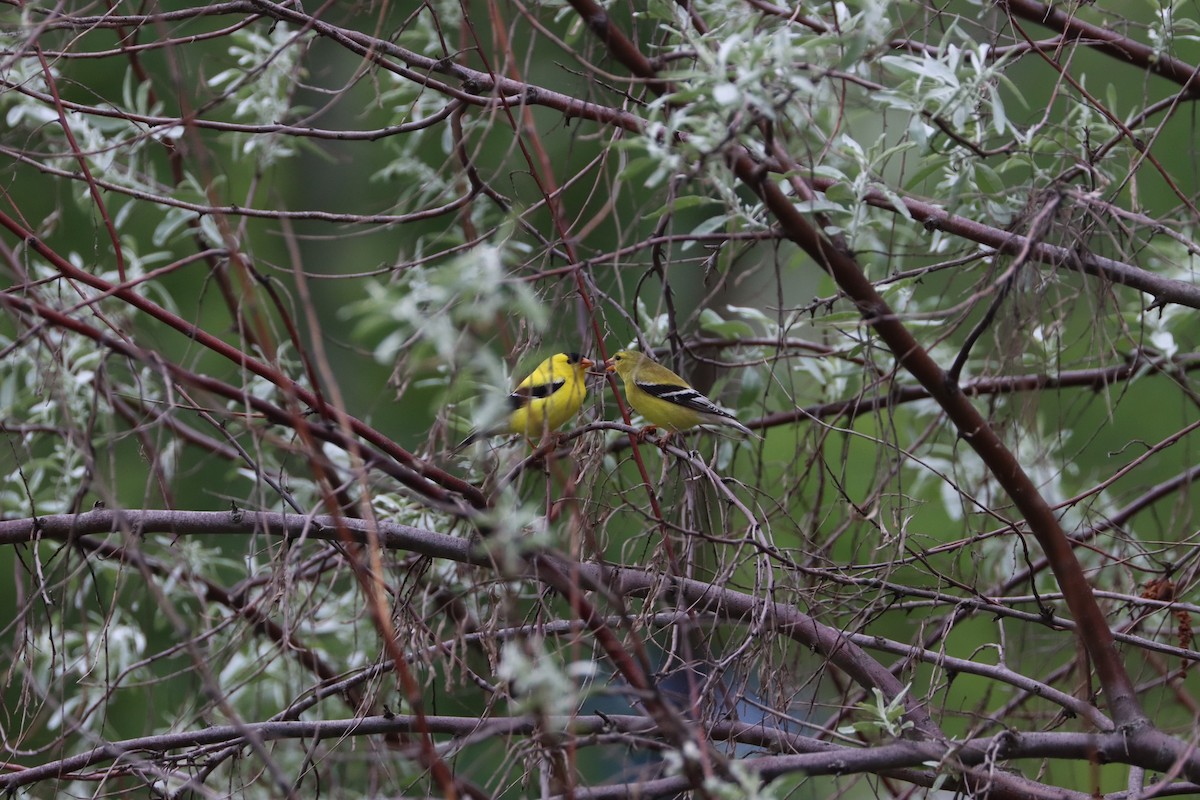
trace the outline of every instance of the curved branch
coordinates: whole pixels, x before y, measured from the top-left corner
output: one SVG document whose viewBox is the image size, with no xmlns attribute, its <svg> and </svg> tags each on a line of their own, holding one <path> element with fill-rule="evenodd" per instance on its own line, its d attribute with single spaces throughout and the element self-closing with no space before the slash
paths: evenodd
<svg viewBox="0 0 1200 800">
<path fill-rule="evenodd" d="M 1200 66 L 1191 65 L 1158 49 L 1125 36 L 1111 29 L 1089 23 L 1079 18 L 1077 9 L 1067 10 L 1060 6 L 1048 6 L 1035 0 L 1001 0 L 1000 6 L 1014 15 L 1054 30 L 1066 39 L 1079 41 L 1084 45 L 1124 63 L 1132 64 L 1179 85 L 1190 98 L 1200 97 Z"/>
<path fill-rule="evenodd" d="M 125 530 L 138 533 L 210 534 L 223 532 L 233 534 L 264 533 L 292 540 L 308 538 L 366 543 L 374 538 L 385 549 L 414 551 L 427 556 L 480 565 L 491 565 L 491 559 L 464 539 L 393 523 L 381 523 L 374 529 L 367 521 L 244 511 L 207 512 L 158 510 L 120 511 L 101 509 L 80 514 L 0 521 L 0 544 L 31 542 L 41 537 L 60 539 Z M 675 579 L 669 585 L 690 608 L 714 612 L 733 622 L 752 620 L 818 651 L 865 688 L 878 688 L 891 698 L 903 689 L 895 678 L 842 632 L 824 625 L 790 605 L 762 599 L 695 580 Z M 1115 732 L 1086 739 L 1111 760 L 1166 772 L 1178 757 L 1188 772 L 1200 772 L 1200 754 L 1181 751 L 1176 741 L 1154 731 L 1119 729 Z M 554 569 L 567 570 L 586 585 L 597 586 L 620 596 L 661 591 L 663 577 L 649 570 L 624 568 L 608 569 L 596 565 L 572 563 Z M 933 741 L 941 739 L 923 708 L 911 704 L 905 717 Z M 543 576 L 550 557 L 543 553 L 530 567 Z"/>
</svg>

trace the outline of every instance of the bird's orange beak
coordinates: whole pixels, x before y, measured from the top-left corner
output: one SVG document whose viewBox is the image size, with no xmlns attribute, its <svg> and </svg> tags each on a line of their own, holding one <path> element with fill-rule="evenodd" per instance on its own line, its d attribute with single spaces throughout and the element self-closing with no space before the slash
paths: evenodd
<svg viewBox="0 0 1200 800">
<path fill-rule="evenodd" d="M 586 357 L 581 357 L 579 363 L 583 369 L 588 369 L 595 366 L 595 362 L 590 359 Z"/>
<path fill-rule="evenodd" d="M 616 368 L 615 364 L 611 358 L 604 362 L 604 365 L 606 372 L 614 372 Z"/>
</svg>

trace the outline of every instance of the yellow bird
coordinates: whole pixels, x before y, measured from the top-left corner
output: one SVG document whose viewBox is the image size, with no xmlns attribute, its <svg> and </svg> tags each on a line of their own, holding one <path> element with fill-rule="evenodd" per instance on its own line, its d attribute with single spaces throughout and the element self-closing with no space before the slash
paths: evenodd
<svg viewBox="0 0 1200 800">
<path fill-rule="evenodd" d="M 720 424 L 732 427 L 751 435 L 756 435 L 733 416 L 693 388 L 682 378 L 669 369 L 637 351 L 619 351 L 605 362 L 606 371 L 617 373 L 624 381 L 625 396 L 630 405 L 653 426 L 661 427 L 672 433 L 688 429 L 700 424 Z"/>
<path fill-rule="evenodd" d="M 576 353 L 558 353 L 542 361 L 533 372 L 520 382 L 507 399 L 512 412 L 503 423 L 484 431 L 476 431 L 459 444 L 456 450 L 463 448 L 483 437 L 508 434 L 520 434 L 534 439 L 557 429 L 578 413 L 586 396 L 585 370 L 595 365 L 593 361 Z"/>
</svg>

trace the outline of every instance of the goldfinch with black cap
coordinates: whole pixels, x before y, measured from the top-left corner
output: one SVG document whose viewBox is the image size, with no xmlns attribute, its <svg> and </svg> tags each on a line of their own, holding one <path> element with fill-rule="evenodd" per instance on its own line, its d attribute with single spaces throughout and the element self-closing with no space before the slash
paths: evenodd
<svg viewBox="0 0 1200 800">
<path fill-rule="evenodd" d="M 578 413 L 586 396 L 586 371 L 596 363 L 578 353 L 558 353 L 541 362 L 533 372 L 520 382 L 508 397 L 511 412 L 504 422 L 488 430 L 474 432 L 458 445 L 456 451 L 484 437 L 509 434 L 520 434 L 530 438 L 537 438 L 559 428 Z"/>
</svg>

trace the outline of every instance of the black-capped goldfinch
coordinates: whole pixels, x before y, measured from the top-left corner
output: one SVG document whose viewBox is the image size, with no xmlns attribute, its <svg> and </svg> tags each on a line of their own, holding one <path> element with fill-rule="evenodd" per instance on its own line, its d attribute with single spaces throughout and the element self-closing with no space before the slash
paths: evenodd
<svg viewBox="0 0 1200 800">
<path fill-rule="evenodd" d="M 521 434 L 530 438 L 537 438 L 560 427 L 578 413 L 586 396 L 585 373 L 596 363 L 577 353 L 558 353 L 540 363 L 534 371 L 518 384 L 508 398 L 511 413 L 503 423 L 487 430 L 474 432 L 455 448 L 460 449 L 483 437 L 508 434 Z"/>
<path fill-rule="evenodd" d="M 748 434 L 755 435 L 733 416 L 693 388 L 682 378 L 669 369 L 637 351 L 619 351 L 605 362 L 606 371 L 617 373 L 623 380 L 626 398 L 630 405 L 653 426 L 661 427 L 672 433 L 688 429 L 701 424 L 720 424 L 730 426 Z"/>
</svg>

